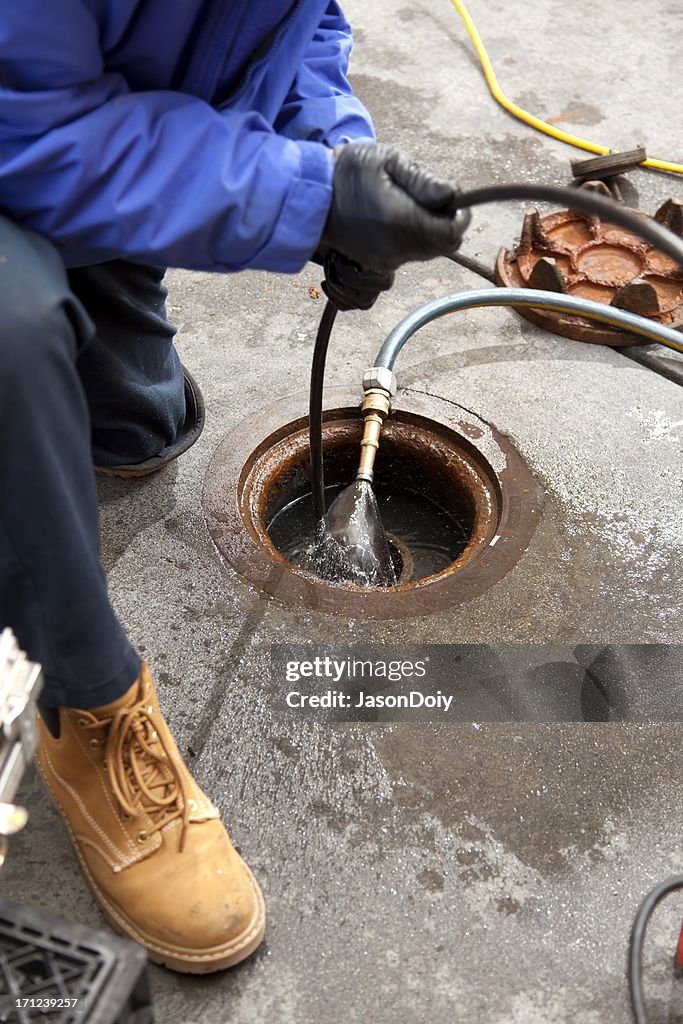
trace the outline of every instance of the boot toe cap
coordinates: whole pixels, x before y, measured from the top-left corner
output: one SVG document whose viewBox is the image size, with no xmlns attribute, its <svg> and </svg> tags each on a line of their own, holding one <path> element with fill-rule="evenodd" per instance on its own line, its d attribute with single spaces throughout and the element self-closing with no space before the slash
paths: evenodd
<svg viewBox="0 0 683 1024">
<path fill-rule="evenodd" d="M 237 853 L 219 820 L 190 824 L 183 852 L 179 852 L 180 829 L 175 826 L 164 832 L 162 846 L 149 857 L 112 878 L 104 876 L 100 865 L 96 890 L 105 911 L 117 926 L 147 947 L 152 959 L 178 969 L 202 971 L 222 968 L 243 959 L 260 943 L 266 926 L 262 894 L 250 870 Z"/>
</svg>

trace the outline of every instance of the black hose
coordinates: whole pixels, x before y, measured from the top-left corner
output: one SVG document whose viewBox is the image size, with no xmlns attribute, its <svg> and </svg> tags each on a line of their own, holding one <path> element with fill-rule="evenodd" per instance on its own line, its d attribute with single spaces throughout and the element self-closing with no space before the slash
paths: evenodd
<svg viewBox="0 0 683 1024">
<path fill-rule="evenodd" d="M 496 278 L 494 270 L 472 257 L 469 257 L 456 251 L 455 253 L 447 254 L 446 258 L 474 273 L 486 279 L 491 283 L 496 284 Z"/>
<path fill-rule="evenodd" d="M 476 189 L 460 194 L 457 199 L 458 208 L 466 208 L 506 200 L 528 200 L 566 203 L 570 207 L 599 216 L 608 222 L 634 232 L 683 266 L 683 240 L 651 218 L 638 214 L 588 190 L 540 184 L 513 183 Z"/>
<path fill-rule="evenodd" d="M 642 961 L 644 940 L 648 923 L 657 904 L 669 893 L 683 888 L 683 876 L 675 876 L 661 883 L 648 893 L 639 908 L 634 922 L 631 934 L 628 961 L 628 979 L 633 1013 L 636 1024 L 647 1024 L 647 1018 L 643 988 L 643 965 Z"/>
<path fill-rule="evenodd" d="M 310 466 L 313 508 L 316 524 L 323 520 L 325 513 L 323 453 L 322 434 L 322 411 L 325 365 L 328 346 L 332 329 L 337 313 L 337 307 L 329 299 L 325 306 L 317 332 L 312 363 L 309 399 L 309 426 Z"/>
</svg>

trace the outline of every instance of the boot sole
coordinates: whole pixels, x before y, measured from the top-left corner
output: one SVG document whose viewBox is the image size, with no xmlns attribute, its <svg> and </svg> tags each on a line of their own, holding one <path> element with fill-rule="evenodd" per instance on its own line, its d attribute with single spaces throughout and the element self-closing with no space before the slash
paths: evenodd
<svg viewBox="0 0 683 1024">
<path fill-rule="evenodd" d="M 80 852 L 79 846 L 66 816 L 62 810 L 49 782 L 36 758 L 35 763 L 40 776 L 67 829 L 75 852 L 87 881 L 104 916 L 115 932 L 136 942 L 145 948 L 151 961 L 179 973 L 204 974 L 215 972 L 234 966 L 252 954 L 262 942 L 265 931 L 265 905 L 261 891 L 249 867 L 244 864 L 256 901 L 256 910 L 248 926 L 242 933 L 226 944 L 199 952 L 179 947 L 165 947 L 148 935 L 126 916 L 99 887 Z"/>
</svg>

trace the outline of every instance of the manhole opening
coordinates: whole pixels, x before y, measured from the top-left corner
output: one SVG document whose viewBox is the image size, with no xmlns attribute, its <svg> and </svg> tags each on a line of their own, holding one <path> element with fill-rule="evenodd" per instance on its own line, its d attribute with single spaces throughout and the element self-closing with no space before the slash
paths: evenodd
<svg viewBox="0 0 683 1024">
<path fill-rule="evenodd" d="M 454 447 L 454 437 L 446 438 L 434 427 L 398 421 L 386 424 L 375 469 L 374 488 L 400 585 L 425 579 L 445 570 L 463 556 L 473 538 L 494 530 L 497 520 L 497 503 L 495 491 L 468 454 Z M 304 450 L 301 463 L 288 461 L 287 468 L 271 482 L 264 523 L 271 542 L 287 559 L 310 572 L 314 521 L 310 492 L 308 453 Z M 352 480 L 357 466 L 360 426 L 352 422 L 329 425 L 325 432 L 327 499 L 328 506 L 340 489 Z"/>
<path fill-rule="evenodd" d="M 248 581 L 287 603 L 336 614 L 374 618 L 398 618 L 423 615 L 466 601 L 484 592 L 513 567 L 528 545 L 540 515 L 542 492 L 512 443 L 476 415 L 444 399 L 403 390 L 395 398 L 392 414 L 384 426 L 376 470 L 377 495 L 400 496 L 398 522 L 382 510 L 398 576 L 398 585 L 388 588 L 329 583 L 298 564 L 287 546 L 297 532 L 296 524 L 285 522 L 284 538 L 277 533 L 277 522 L 296 502 L 305 503 L 310 486 L 306 393 L 284 401 L 242 423 L 225 438 L 213 458 L 205 480 L 204 509 L 210 534 L 221 556 Z M 325 482 L 332 491 L 351 482 L 356 470 L 363 423 L 356 397 L 344 389 L 328 389 L 338 404 L 324 413 Z M 425 562 L 422 546 L 437 562 Z"/>
</svg>

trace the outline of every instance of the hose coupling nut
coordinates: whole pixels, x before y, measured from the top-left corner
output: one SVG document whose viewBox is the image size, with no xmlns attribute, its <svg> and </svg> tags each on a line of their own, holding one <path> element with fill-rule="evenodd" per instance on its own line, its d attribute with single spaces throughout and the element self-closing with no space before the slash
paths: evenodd
<svg viewBox="0 0 683 1024">
<path fill-rule="evenodd" d="M 391 397 L 395 396 L 397 389 L 397 382 L 393 371 L 385 367 L 377 366 L 368 368 L 364 371 L 362 383 L 364 392 L 366 392 L 372 389 L 380 388 L 388 392 Z"/>
</svg>

